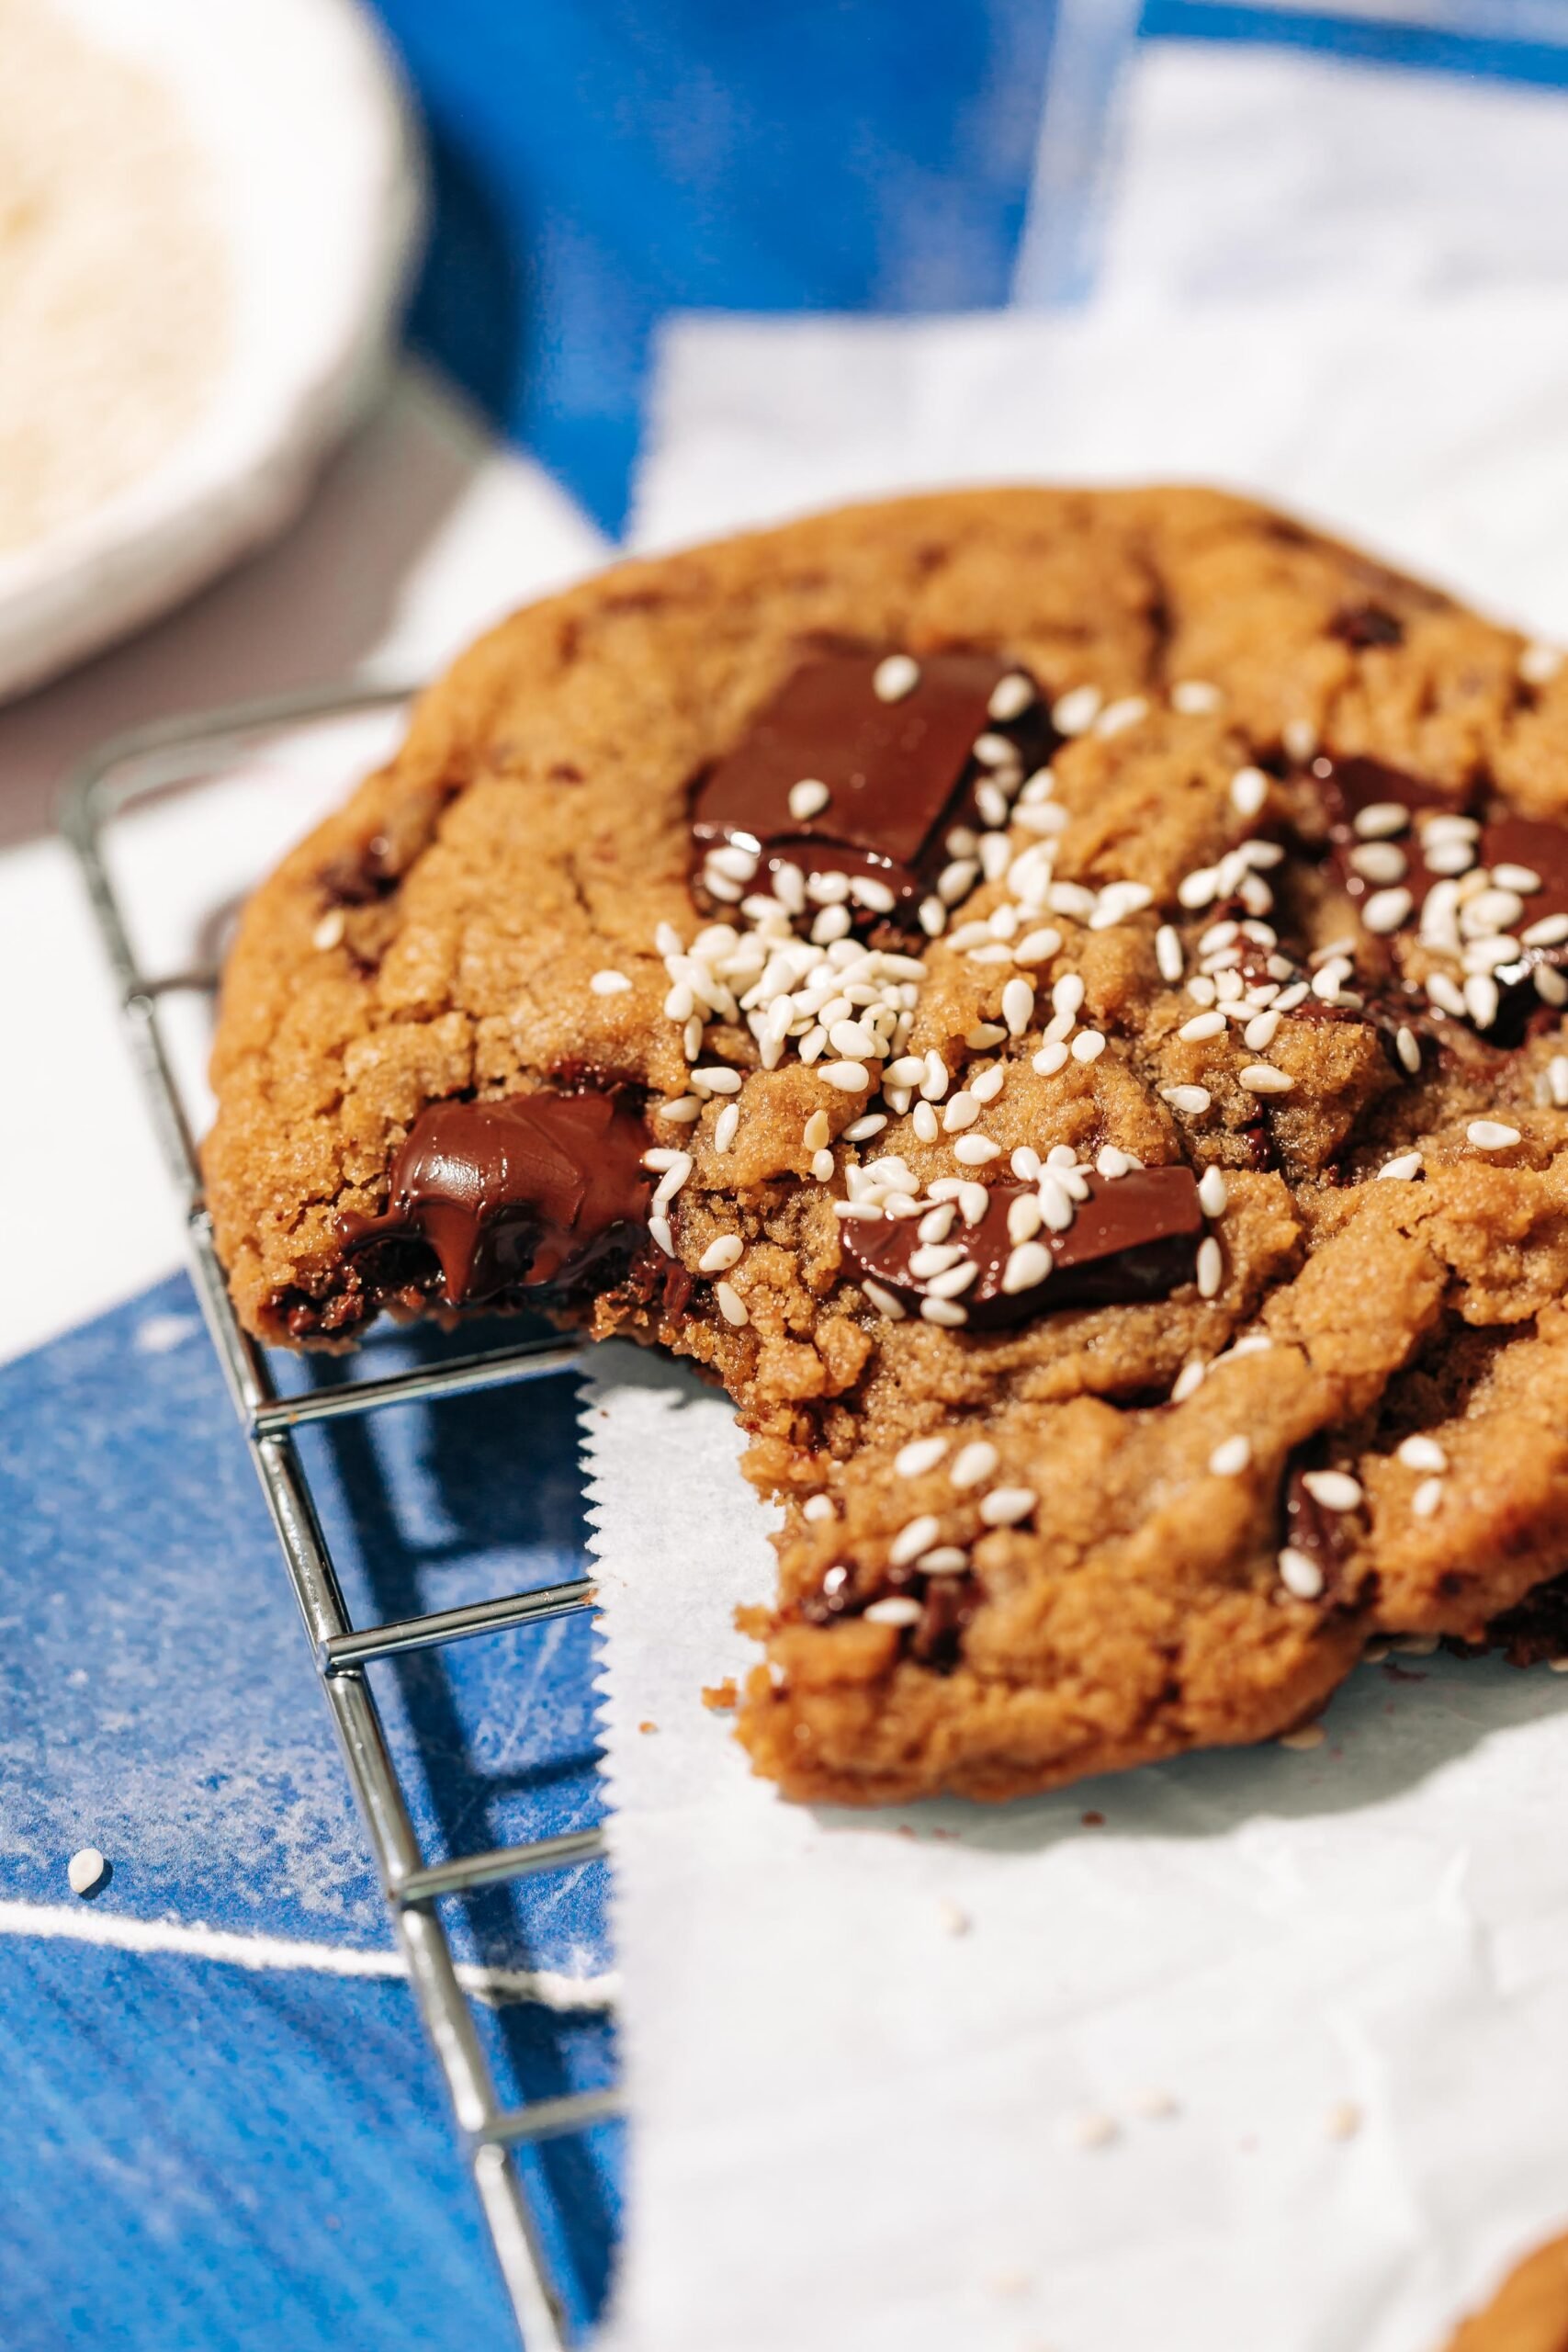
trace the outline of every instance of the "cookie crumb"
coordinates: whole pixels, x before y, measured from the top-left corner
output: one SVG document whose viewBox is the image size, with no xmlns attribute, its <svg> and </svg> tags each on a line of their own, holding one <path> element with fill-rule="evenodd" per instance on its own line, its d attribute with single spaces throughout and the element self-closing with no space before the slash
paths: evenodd
<svg viewBox="0 0 1568 2352">
<path fill-rule="evenodd" d="M 1016 2298 L 1028 2292 L 1032 2283 L 1032 2275 L 1022 2268 L 1010 2268 L 996 2273 L 989 2281 L 990 2290 L 998 2297 Z"/>
<path fill-rule="evenodd" d="M 1362 2120 L 1362 2111 L 1358 2104 L 1349 2100 L 1339 2100 L 1330 2108 L 1325 2120 L 1325 2130 L 1329 2138 L 1337 2142 L 1346 2142 L 1355 2137 L 1359 2131 Z"/>
<path fill-rule="evenodd" d="M 1325 1739 L 1325 1731 L 1320 1724 L 1310 1724 L 1279 1736 L 1277 1743 L 1280 1747 L 1295 1751 L 1308 1751 L 1320 1747 Z"/>
<path fill-rule="evenodd" d="M 937 1911 L 939 1923 L 944 1931 L 953 1937 L 962 1937 L 969 1932 L 972 1923 L 970 1916 L 961 1905 L 950 1898 L 943 1898 L 939 1901 Z"/>
<path fill-rule="evenodd" d="M 1176 2117 L 1180 2111 L 1179 2102 L 1171 2093 L 1162 2088 L 1151 2087 L 1138 2093 L 1134 2101 L 1135 2111 L 1146 2120 L 1164 2120 Z"/>
<path fill-rule="evenodd" d="M 716 1685 L 704 1687 L 701 1694 L 704 1706 L 711 1712 L 730 1712 L 738 1705 L 738 1691 L 735 1679 L 731 1676 L 725 1678 Z"/>
<path fill-rule="evenodd" d="M 1082 1826 L 1090 1828 L 1105 1826 L 1106 1817 L 1100 1810 L 1089 1810 L 1083 1813 L 1080 1817 Z"/>
<path fill-rule="evenodd" d="M 644 1720 L 639 1723 L 637 1727 L 640 1734 L 644 1735 L 656 1733 L 658 1729 L 657 1724 L 650 1720 Z"/>
<path fill-rule="evenodd" d="M 1120 2135 L 1120 2129 L 1114 2119 L 1102 2111 L 1090 2110 L 1079 2115 L 1073 2123 L 1072 2134 L 1075 2146 L 1086 2151 L 1102 2150 L 1116 2142 Z"/>
<path fill-rule="evenodd" d="M 68 1882 L 73 1893 L 81 1896 L 86 1895 L 100 1884 L 107 1869 L 106 1859 L 98 1849 L 89 1846 L 73 1852 L 69 1859 L 67 1870 Z"/>
</svg>

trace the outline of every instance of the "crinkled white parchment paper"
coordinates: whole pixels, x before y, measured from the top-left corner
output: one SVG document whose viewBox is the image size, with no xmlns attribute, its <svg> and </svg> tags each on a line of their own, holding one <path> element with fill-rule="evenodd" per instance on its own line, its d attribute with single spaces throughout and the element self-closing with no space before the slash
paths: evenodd
<svg viewBox="0 0 1568 2352">
<path fill-rule="evenodd" d="M 1568 1677 L 1412 1657 L 1359 1669 L 1330 1709 L 1324 1747 L 1205 1756 L 996 1810 L 944 1805 L 859 1815 L 787 1806 L 758 1781 L 698 1690 L 746 1664 L 730 1611 L 772 1590 L 766 1514 L 741 1482 L 728 1407 L 673 1369 L 611 1349 L 593 1366 L 584 1422 L 607 1618 L 607 1736 L 633 2135 L 629 2227 L 614 2340 L 639 2352 L 1437 2352 L 1453 2321 L 1527 2247 L 1568 2221 Z M 929 322 L 690 321 L 669 337 L 639 512 L 644 539 L 665 542 L 884 489 L 965 479 L 1214 479 L 1273 494 L 1547 632 L 1568 634 L 1568 254 L 1549 182 L 1568 173 L 1562 101 L 1490 95 L 1469 118 L 1439 78 L 1382 93 L 1322 67 L 1163 55 L 1131 113 L 1145 128 L 1108 240 L 1110 300 L 1089 315 Z M 1435 202 L 1450 179 L 1476 201 Z"/>
</svg>

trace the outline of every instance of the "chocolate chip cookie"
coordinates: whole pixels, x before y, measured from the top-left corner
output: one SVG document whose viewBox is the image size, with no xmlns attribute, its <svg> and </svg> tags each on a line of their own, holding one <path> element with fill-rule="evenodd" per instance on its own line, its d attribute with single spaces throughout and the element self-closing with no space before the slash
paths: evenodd
<svg viewBox="0 0 1568 2352">
<path fill-rule="evenodd" d="M 220 1112 L 205 1157 L 216 1231 L 242 1316 L 268 1340 L 343 1343 L 377 1314 L 538 1306 L 562 1322 L 668 1346 L 724 1383 L 750 1433 L 750 1476 L 784 1507 L 780 1586 L 739 1723 L 753 1760 L 794 1794 L 862 1803 L 944 1789 L 991 1798 L 1299 1724 L 1379 1634 L 1479 1638 L 1568 1565 L 1568 680 L 1552 653 L 1279 514 L 1213 492 L 1015 489 L 870 505 L 610 573 L 508 621 L 423 698 L 401 752 L 256 893 L 230 965 L 213 1066 Z"/>
</svg>

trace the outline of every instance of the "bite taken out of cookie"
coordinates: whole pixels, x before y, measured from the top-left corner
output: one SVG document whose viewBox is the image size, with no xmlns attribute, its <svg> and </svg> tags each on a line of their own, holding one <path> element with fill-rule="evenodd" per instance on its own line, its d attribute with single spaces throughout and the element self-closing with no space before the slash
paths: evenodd
<svg viewBox="0 0 1568 2352">
<path fill-rule="evenodd" d="M 1568 1545 L 1568 682 L 1548 651 L 1292 520 L 1220 493 L 1014 489 L 867 505 L 602 575 L 492 631 L 420 701 L 402 750 L 256 892 L 225 978 L 206 1172 L 218 1241 L 243 1320 L 267 1341 L 344 1345 L 376 1315 L 536 1307 L 565 1325 L 662 1345 L 725 1385 L 750 1435 L 748 1474 L 784 1508 L 778 1594 L 749 1614 L 762 1648 L 739 1721 L 752 1760 L 793 1795 L 865 1803 L 947 1790 L 991 1799 L 1302 1724 L 1377 1635 L 1506 1636 L 1538 1655 Z"/>
</svg>

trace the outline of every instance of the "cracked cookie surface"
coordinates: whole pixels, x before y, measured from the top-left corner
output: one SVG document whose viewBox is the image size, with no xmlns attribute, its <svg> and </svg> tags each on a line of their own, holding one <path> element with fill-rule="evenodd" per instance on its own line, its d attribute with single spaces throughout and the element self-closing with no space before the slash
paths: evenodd
<svg viewBox="0 0 1568 2352">
<path fill-rule="evenodd" d="M 749 1474 L 784 1505 L 780 1590 L 739 1724 L 754 1761 L 793 1793 L 862 1802 L 946 1789 L 995 1797 L 1299 1723 L 1382 1631 L 1472 1638 L 1568 1566 L 1568 678 L 1547 651 L 1282 517 L 1216 493 L 1010 491 L 901 500 L 616 571 L 503 624 L 422 700 L 402 752 L 256 894 L 230 966 L 213 1068 L 220 1112 L 205 1156 L 215 1228 L 242 1315 L 266 1339 L 342 1340 L 376 1313 L 520 1305 L 673 1348 L 726 1385 L 751 1435 Z"/>
</svg>

